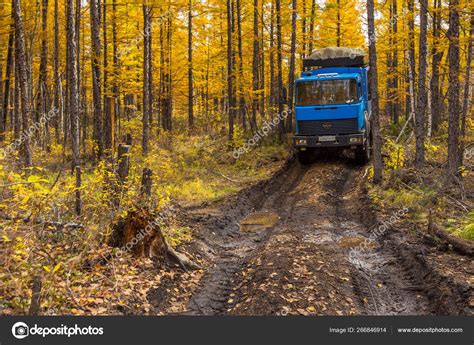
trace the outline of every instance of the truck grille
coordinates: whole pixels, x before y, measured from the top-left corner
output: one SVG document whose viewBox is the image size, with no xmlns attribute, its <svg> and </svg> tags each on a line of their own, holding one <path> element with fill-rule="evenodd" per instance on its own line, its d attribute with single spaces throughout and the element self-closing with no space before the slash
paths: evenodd
<svg viewBox="0 0 474 345">
<path fill-rule="evenodd" d="M 348 119 L 326 120 L 310 120 L 298 121 L 298 135 L 328 135 L 345 134 L 349 134 L 358 132 L 358 125 L 357 118 L 352 118 Z"/>
</svg>

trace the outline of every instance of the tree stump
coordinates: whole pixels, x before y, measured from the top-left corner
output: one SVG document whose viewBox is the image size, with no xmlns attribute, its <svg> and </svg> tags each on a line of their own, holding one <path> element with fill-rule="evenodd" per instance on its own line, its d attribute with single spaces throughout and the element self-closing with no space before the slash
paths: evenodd
<svg viewBox="0 0 474 345">
<path fill-rule="evenodd" d="M 109 243 L 111 245 L 120 248 L 120 256 L 124 253 L 130 253 L 136 257 L 147 257 L 152 258 L 162 263 L 169 261 L 175 261 L 185 269 L 197 269 L 201 267 L 195 263 L 185 255 L 174 250 L 167 242 L 159 226 L 158 219 L 151 214 L 147 209 L 141 208 L 127 212 L 126 216 L 118 219 L 112 226 L 113 230 Z"/>
<path fill-rule="evenodd" d="M 125 183 L 129 173 L 130 161 L 130 156 L 129 158 L 130 150 L 130 146 L 128 145 L 120 144 L 118 147 L 117 160 L 118 164 L 117 173 L 119 180 L 121 184 Z"/>
<path fill-rule="evenodd" d="M 148 168 L 144 168 L 143 171 L 141 183 L 141 189 L 140 194 L 149 196 L 151 195 L 152 181 L 152 170 Z"/>
</svg>

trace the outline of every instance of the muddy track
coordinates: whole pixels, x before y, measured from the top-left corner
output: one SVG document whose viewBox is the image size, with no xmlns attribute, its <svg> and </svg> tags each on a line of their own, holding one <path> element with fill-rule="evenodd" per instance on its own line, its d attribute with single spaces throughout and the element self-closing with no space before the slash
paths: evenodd
<svg viewBox="0 0 474 345">
<path fill-rule="evenodd" d="M 385 232 L 372 236 L 382 222 L 372 210 L 364 185 L 365 167 L 356 166 L 351 159 L 340 157 L 323 157 L 310 166 L 302 166 L 291 159 L 270 179 L 248 188 L 225 200 L 187 210 L 184 221 L 199 228 L 194 246 L 204 259 L 211 263 L 186 301 L 185 313 L 193 315 L 237 314 L 251 315 L 286 314 L 359 314 L 378 315 L 465 314 L 469 290 L 452 285 L 431 269 L 424 258 L 425 248 L 419 243 L 412 243 L 398 227 L 398 223 L 391 225 Z M 268 224 L 256 224 L 262 219 L 272 219 L 272 215 L 278 216 Z M 371 245 L 360 250 L 363 241 Z"/>
<path fill-rule="evenodd" d="M 291 192 L 304 174 L 305 168 L 291 160 L 271 179 L 240 193 L 234 200 L 236 207 L 225 207 L 218 216 L 207 221 L 205 226 L 214 233 L 223 235 L 218 241 L 217 257 L 215 259 L 215 264 L 203 277 L 198 288 L 189 301 L 188 306 L 189 314 L 215 315 L 224 312 L 228 296 L 233 286 L 231 280 L 235 273 L 239 271 L 247 260 L 254 255 L 259 246 L 265 242 L 272 231 L 256 233 L 249 232 L 243 233 L 240 229 L 239 224 L 248 214 L 258 211 L 280 208 Z"/>
</svg>

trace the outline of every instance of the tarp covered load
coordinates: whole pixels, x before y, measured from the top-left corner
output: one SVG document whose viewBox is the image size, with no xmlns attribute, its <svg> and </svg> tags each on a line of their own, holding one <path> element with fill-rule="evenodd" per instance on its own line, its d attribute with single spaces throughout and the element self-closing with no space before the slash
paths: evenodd
<svg viewBox="0 0 474 345">
<path fill-rule="evenodd" d="M 356 48 L 338 47 L 328 47 L 313 51 L 309 57 L 304 59 L 303 64 L 304 68 L 311 67 L 329 67 L 344 66 L 348 67 L 357 66 L 362 66 L 366 64 L 365 58 L 366 56 L 365 52 L 361 49 Z"/>
</svg>

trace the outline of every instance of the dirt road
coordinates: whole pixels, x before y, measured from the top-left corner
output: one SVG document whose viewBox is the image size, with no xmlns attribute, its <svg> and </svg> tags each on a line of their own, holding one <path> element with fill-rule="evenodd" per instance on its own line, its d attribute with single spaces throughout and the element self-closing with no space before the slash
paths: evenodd
<svg viewBox="0 0 474 345">
<path fill-rule="evenodd" d="M 258 315 L 344 315 L 367 314 L 373 315 L 414 314 L 472 314 L 472 287 L 463 276 L 472 277 L 472 262 L 469 258 L 439 253 L 437 248 L 425 244 L 410 228 L 405 219 L 408 210 L 396 210 L 393 218 L 386 220 L 378 218 L 364 188 L 366 168 L 355 165 L 350 158 L 324 157 L 308 167 L 290 160 L 269 180 L 248 188 L 229 199 L 187 210 L 182 221 L 194 227 L 197 240 L 187 249 L 204 262 L 206 269 L 191 285 L 187 276 L 176 276 L 166 284 L 166 290 L 155 291 L 150 296 L 159 312 L 166 313 L 179 311 L 185 314 L 211 315 L 219 314 Z M 465 276 L 443 274 L 443 266 L 456 262 L 458 269 Z M 186 291 L 185 297 L 172 293 L 179 289 Z M 446 255 L 440 263 L 439 255 Z"/>
</svg>

